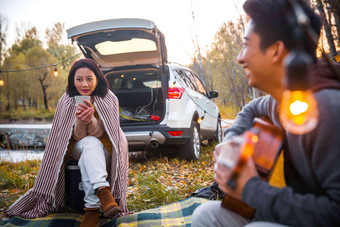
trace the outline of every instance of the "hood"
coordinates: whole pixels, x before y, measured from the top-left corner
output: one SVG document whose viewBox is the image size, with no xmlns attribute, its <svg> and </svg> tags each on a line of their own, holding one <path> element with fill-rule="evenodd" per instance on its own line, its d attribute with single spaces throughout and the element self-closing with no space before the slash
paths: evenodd
<svg viewBox="0 0 340 227">
<path fill-rule="evenodd" d="M 322 59 L 318 60 L 316 64 L 312 65 L 311 72 L 311 87 L 314 92 L 324 89 L 340 89 L 340 65 L 339 63 L 331 62 L 327 62 L 326 60 Z"/>
</svg>

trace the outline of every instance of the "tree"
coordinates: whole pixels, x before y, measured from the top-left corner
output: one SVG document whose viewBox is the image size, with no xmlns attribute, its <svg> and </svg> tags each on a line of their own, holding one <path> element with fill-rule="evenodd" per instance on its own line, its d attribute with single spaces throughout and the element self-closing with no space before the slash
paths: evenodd
<svg viewBox="0 0 340 227">
<path fill-rule="evenodd" d="M 42 42 L 39 38 L 37 33 L 37 29 L 34 27 L 33 27 L 29 29 L 28 28 L 24 28 L 21 30 L 20 31 L 24 30 L 24 34 L 22 36 L 19 32 L 18 30 L 17 34 L 18 38 L 17 38 L 15 43 L 11 48 L 14 52 L 19 53 L 21 52 L 25 54 L 27 50 L 36 46 L 42 46 Z"/>
<path fill-rule="evenodd" d="M 70 66 L 74 61 L 66 60 L 74 56 L 75 48 L 70 45 L 64 44 L 62 38 L 64 35 L 64 25 L 60 23 L 56 23 L 52 29 L 46 29 L 47 48 L 43 47 L 43 42 L 39 39 L 36 27 L 28 28 L 23 23 L 21 29 L 17 28 L 17 38 L 14 44 L 8 49 L 3 68 L 4 71 L 13 71 L 6 73 L 6 82 L 7 108 L 9 111 L 12 105 L 17 109 L 20 105 L 25 109 L 34 105 L 37 110 L 42 104 L 47 111 L 51 107 L 55 108 L 60 97 L 65 91 L 67 83 L 67 77 Z M 58 78 L 53 77 L 54 67 L 58 68 L 59 75 Z M 12 72 L 18 70 L 21 72 Z"/>
<path fill-rule="evenodd" d="M 36 46 L 32 48 L 31 48 L 27 51 L 26 58 L 26 64 L 32 68 L 38 68 L 43 66 L 52 65 L 56 60 L 48 51 L 43 49 L 42 47 Z M 35 71 L 35 73 L 36 77 L 40 84 L 42 90 L 45 109 L 49 110 L 48 106 L 48 102 L 51 98 L 48 94 L 47 89 L 49 88 L 50 82 L 54 79 L 52 75 L 52 71 L 51 68 L 45 67 L 42 68 Z"/>
<path fill-rule="evenodd" d="M 4 57 L 5 57 L 6 42 L 6 40 L 7 34 L 6 36 L 7 28 L 7 18 L 3 16 L 0 13 L 0 66 L 2 66 Z"/>
<path fill-rule="evenodd" d="M 68 59 L 75 55 L 75 49 L 73 46 L 63 43 L 63 39 L 65 32 L 64 24 L 60 23 L 56 23 L 51 29 L 46 29 L 45 36 L 47 40 L 48 47 L 47 50 L 53 57 L 57 59 L 58 62 L 62 62 L 56 67 L 59 73 L 59 77 L 56 81 L 55 79 L 53 85 L 50 91 L 52 97 L 60 97 L 64 92 L 67 85 L 67 77 L 70 67 L 73 62 L 72 60 L 65 61 L 65 59 Z M 55 105 L 58 100 L 55 100 Z"/>
<path fill-rule="evenodd" d="M 325 33 L 327 38 L 330 51 L 331 58 L 332 56 L 333 58 L 336 54 L 336 50 L 332 33 L 330 22 L 328 22 L 324 8 L 323 4 L 321 0 L 316 0 L 316 5 L 318 10 L 320 14 L 320 16 L 323 21 Z"/>
<path fill-rule="evenodd" d="M 209 54 L 214 78 L 217 90 L 221 91 L 221 95 L 222 103 L 225 105 L 231 106 L 239 110 L 249 101 L 251 92 L 249 86 L 248 88 L 246 77 L 244 72 L 237 62 L 237 56 L 242 47 L 242 38 L 243 32 L 241 23 L 234 24 L 231 20 L 228 23 L 224 23 L 216 34 L 214 43 L 212 44 L 210 53 Z"/>
<path fill-rule="evenodd" d="M 337 43 L 339 47 L 340 37 L 340 0 L 324 0 L 328 14 L 329 21 L 331 26 L 331 28 L 335 43 Z"/>
<path fill-rule="evenodd" d="M 5 58 L 6 40 L 7 23 L 7 19 L 3 16 L 0 13 L 0 70 L 3 69 L 3 59 Z M 2 87 L 0 87 L 1 91 L 0 92 L 0 110 L 1 112 L 2 102 Z M 0 73 L 0 78 L 4 80 L 4 79 Z"/>
</svg>

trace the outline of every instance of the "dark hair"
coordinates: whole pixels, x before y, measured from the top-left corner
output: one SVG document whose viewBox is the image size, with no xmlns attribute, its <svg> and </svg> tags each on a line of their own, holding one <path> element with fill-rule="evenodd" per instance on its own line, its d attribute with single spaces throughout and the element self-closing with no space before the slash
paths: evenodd
<svg viewBox="0 0 340 227">
<path fill-rule="evenodd" d="M 245 11 L 249 16 L 254 26 L 254 32 L 258 34 L 260 38 L 260 47 L 263 52 L 266 49 L 277 41 L 281 40 L 289 51 L 297 46 L 296 40 L 294 40 L 291 28 L 287 21 L 287 10 L 293 10 L 289 6 L 289 0 L 248 0 L 244 3 L 243 7 Z M 319 16 L 315 14 L 312 8 L 303 0 L 297 0 L 298 3 L 302 8 L 309 19 L 312 28 L 319 37 L 322 24 Z M 310 38 L 305 35 L 303 42 L 303 49 L 315 59 L 316 59 L 316 49 L 317 45 Z"/>
<path fill-rule="evenodd" d="M 75 72 L 80 68 L 88 68 L 92 71 L 93 71 L 97 79 L 97 85 L 95 89 L 92 94 L 93 95 L 97 95 L 101 97 L 103 97 L 107 94 L 109 87 L 108 83 L 97 63 L 93 60 L 88 58 L 84 59 L 81 59 L 74 62 L 69 72 L 68 79 L 68 85 L 66 89 L 66 93 L 71 97 L 73 97 L 76 95 L 80 95 L 76 88 L 74 84 L 74 80 Z"/>
</svg>

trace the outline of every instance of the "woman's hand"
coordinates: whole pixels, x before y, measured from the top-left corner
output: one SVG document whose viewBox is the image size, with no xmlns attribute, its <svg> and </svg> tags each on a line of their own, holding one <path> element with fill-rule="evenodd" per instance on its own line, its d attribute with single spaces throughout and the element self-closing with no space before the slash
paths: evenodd
<svg viewBox="0 0 340 227">
<path fill-rule="evenodd" d="M 78 107 L 77 108 L 76 114 L 76 118 L 82 122 L 89 124 L 92 120 L 92 119 L 94 112 L 94 108 L 91 102 L 84 100 L 85 104 L 79 103 Z"/>
<path fill-rule="evenodd" d="M 240 146 L 235 143 L 236 142 L 231 141 L 227 141 L 216 146 L 214 154 L 215 158 L 215 164 L 214 169 L 215 177 L 214 175 L 215 180 L 219 185 L 220 189 L 227 194 L 237 199 L 241 200 L 242 196 L 242 192 L 244 187 L 246 183 L 250 178 L 254 176 L 258 176 L 256 168 L 252 159 L 250 158 L 244 167 L 239 176 L 236 180 L 236 186 L 235 190 L 231 189 L 227 184 L 228 181 L 231 177 L 233 173 L 235 166 L 227 166 L 219 162 L 218 159 L 223 151 L 225 157 L 226 153 L 231 162 L 237 162 L 238 157 L 240 153 Z"/>
</svg>

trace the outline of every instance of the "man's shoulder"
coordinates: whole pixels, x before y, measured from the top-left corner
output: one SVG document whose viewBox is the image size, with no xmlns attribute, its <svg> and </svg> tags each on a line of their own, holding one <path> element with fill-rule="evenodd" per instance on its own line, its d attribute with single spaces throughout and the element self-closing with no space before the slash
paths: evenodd
<svg viewBox="0 0 340 227">
<path fill-rule="evenodd" d="M 339 106 L 340 108 L 340 101 L 339 103 L 340 95 L 340 89 L 323 89 L 313 94 L 318 102 L 318 104 L 332 105 Z"/>
<path fill-rule="evenodd" d="M 322 116 L 339 116 L 340 114 L 340 101 L 339 103 L 340 97 L 340 90 L 338 89 L 322 89 L 314 94 L 315 97 L 317 102 L 318 108 Z"/>
<path fill-rule="evenodd" d="M 277 102 L 271 95 L 267 95 L 256 98 L 249 103 L 250 105 L 257 106 L 257 108 L 262 108 L 270 110 L 274 107 L 276 106 Z"/>
</svg>

